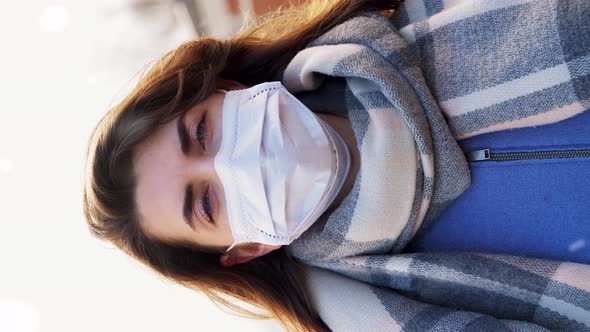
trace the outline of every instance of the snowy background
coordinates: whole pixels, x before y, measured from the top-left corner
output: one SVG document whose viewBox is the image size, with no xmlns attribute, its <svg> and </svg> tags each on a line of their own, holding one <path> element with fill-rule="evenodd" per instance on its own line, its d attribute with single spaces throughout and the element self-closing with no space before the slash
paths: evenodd
<svg viewBox="0 0 590 332">
<path fill-rule="evenodd" d="M 95 1 L 83 0 L 43 1 L 5 1 L 0 2 L 0 165 L 0 332 L 77 331 L 281 331 L 280 325 L 273 321 L 260 321 L 228 315 L 201 294 L 163 280 L 116 249 L 91 237 L 82 215 L 81 191 L 83 160 L 86 141 L 91 130 L 100 117 L 130 89 L 143 69 L 169 50 L 198 35 L 186 8 L 180 3 L 165 1 L 142 4 L 137 1 Z M 217 20 L 225 25 L 213 26 L 206 22 L 200 30 L 220 34 L 230 32 L 239 22 L 228 16 Z M 219 12 L 222 1 L 206 0 L 209 4 L 201 13 Z"/>
</svg>

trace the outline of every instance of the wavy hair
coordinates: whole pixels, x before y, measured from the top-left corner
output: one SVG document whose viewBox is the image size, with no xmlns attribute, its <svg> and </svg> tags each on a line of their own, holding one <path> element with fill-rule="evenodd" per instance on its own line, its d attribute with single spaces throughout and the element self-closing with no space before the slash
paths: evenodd
<svg viewBox="0 0 590 332">
<path fill-rule="evenodd" d="M 280 80 L 284 69 L 296 53 L 328 30 L 362 11 L 377 11 L 387 16 L 392 14 L 401 1 L 355 0 L 316 0 L 308 1 L 275 11 L 246 24 L 237 34 L 226 39 L 218 39 L 207 36 L 186 42 L 162 56 L 140 79 L 132 91 L 105 114 L 91 132 L 87 142 L 83 188 L 83 210 L 90 232 L 94 237 L 111 243 L 161 276 L 204 294 L 222 309 L 229 308 L 245 317 L 260 319 L 277 319 L 287 331 L 330 331 L 313 307 L 306 289 L 302 266 L 281 248 L 245 263 L 225 267 L 218 264 L 219 254 L 205 253 L 187 243 L 167 243 L 147 237 L 140 227 L 134 199 L 135 181 L 131 151 L 159 128 L 207 98 L 216 88 L 216 79 L 235 80 L 250 86 L 269 81 Z M 226 295 L 253 305 L 264 312 L 259 313 L 243 308 L 221 295 Z"/>
</svg>

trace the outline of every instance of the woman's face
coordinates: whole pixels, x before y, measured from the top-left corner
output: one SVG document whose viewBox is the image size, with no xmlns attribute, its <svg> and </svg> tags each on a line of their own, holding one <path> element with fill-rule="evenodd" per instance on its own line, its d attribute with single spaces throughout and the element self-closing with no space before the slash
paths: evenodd
<svg viewBox="0 0 590 332">
<path fill-rule="evenodd" d="M 136 200 L 141 225 L 148 235 L 164 240 L 187 240 L 207 252 L 224 252 L 234 242 L 227 218 L 225 197 L 222 184 L 214 168 L 214 160 L 221 143 L 221 124 L 224 93 L 215 92 L 205 100 L 191 108 L 186 114 L 160 128 L 134 151 L 133 163 L 137 177 Z M 241 84 L 232 86 L 225 90 L 248 88 Z"/>
</svg>

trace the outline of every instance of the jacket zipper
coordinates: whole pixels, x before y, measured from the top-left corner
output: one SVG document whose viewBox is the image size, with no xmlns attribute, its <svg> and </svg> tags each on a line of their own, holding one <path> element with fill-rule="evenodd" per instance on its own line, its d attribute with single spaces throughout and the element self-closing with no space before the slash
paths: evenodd
<svg viewBox="0 0 590 332">
<path fill-rule="evenodd" d="M 466 153 L 467 161 L 502 161 L 515 160 L 538 159 L 561 158 L 586 157 L 590 157 L 590 149 L 576 150 L 562 150 L 546 151 L 524 152 L 505 152 L 501 153 L 497 152 L 491 152 L 490 149 L 484 149 L 480 150 L 477 150 Z"/>
</svg>

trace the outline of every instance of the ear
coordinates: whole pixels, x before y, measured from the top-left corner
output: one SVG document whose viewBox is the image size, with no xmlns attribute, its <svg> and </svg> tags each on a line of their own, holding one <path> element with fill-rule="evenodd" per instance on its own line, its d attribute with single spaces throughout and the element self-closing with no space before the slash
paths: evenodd
<svg viewBox="0 0 590 332">
<path fill-rule="evenodd" d="M 226 90 L 232 90 L 248 88 L 248 86 L 244 85 L 241 83 L 237 81 L 233 80 L 227 80 L 220 77 L 216 78 L 216 88 Z"/>
<path fill-rule="evenodd" d="M 262 256 L 268 253 L 281 247 L 281 245 L 269 245 L 251 242 L 252 243 L 247 243 L 241 246 L 239 245 L 233 248 L 229 253 L 223 254 L 220 258 L 220 264 L 224 266 L 231 266 L 237 264 L 244 263 L 255 258 Z"/>
</svg>

